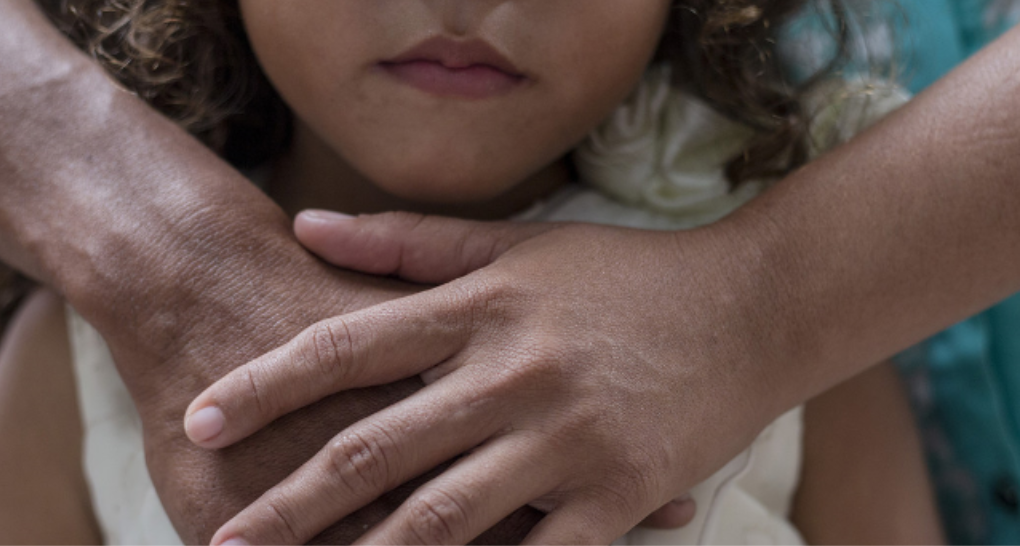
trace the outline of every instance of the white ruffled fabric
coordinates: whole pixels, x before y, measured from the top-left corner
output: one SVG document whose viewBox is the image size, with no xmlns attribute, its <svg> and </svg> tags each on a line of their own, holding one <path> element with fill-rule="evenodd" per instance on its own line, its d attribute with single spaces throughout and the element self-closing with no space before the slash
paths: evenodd
<svg viewBox="0 0 1020 546">
<path fill-rule="evenodd" d="M 725 216 L 762 191 L 764 182 L 745 183 L 732 193 L 722 166 L 743 149 L 751 131 L 714 112 L 701 102 L 670 88 L 666 71 L 655 68 L 629 100 L 576 151 L 575 158 L 583 177 L 593 188 L 571 187 L 519 216 L 521 220 L 591 222 L 647 229 L 677 230 L 701 226 Z M 120 380 L 108 350 L 100 335 L 71 310 L 69 323 L 84 426 L 85 469 L 98 519 L 108 544 L 180 544 L 145 468 L 142 427 L 128 392 Z M 768 427 L 747 450 L 691 492 L 698 505 L 697 517 L 685 529 L 666 531 L 635 529 L 617 542 L 624 544 L 795 544 L 803 541 L 786 517 L 799 479 L 802 425 L 801 410 L 796 408 Z M 815 115 L 813 154 L 846 139 L 907 100 L 906 94 L 889 87 L 832 85 L 820 87 L 807 106 Z"/>
<path fill-rule="evenodd" d="M 624 203 L 675 217 L 685 217 L 690 228 L 718 220 L 759 194 L 768 181 L 749 181 L 732 190 L 724 171 L 727 162 L 742 152 L 753 134 L 751 130 L 715 111 L 702 101 L 688 95 L 672 86 L 668 66 L 650 68 L 634 93 L 574 152 L 574 159 L 583 181 Z M 806 96 L 805 107 L 812 121 L 809 151 L 812 157 L 847 140 L 907 101 L 910 96 L 895 86 L 873 82 L 848 83 L 841 80 L 818 85 Z"/>
<path fill-rule="evenodd" d="M 698 223 L 706 223 L 719 219 L 721 211 L 732 210 L 758 193 L 760 184 L 747 184 L 732 193 L 723 172 L 726 162 L 739 154 L 753 133 L 747 128 L 728 119 L 701 102 L 680 92 L 670 85 L 670 71 L 663 66 L 648 70 L 643 82 L 625 103 L 574 152 L 574 159 L 583 180 L 626 204 L 672 215 L 683 215 Z"/>
<path fill-rule="evenodd" d="M 809 154 L 812 159 L 833 148 L 848 141 L 910 100 L 910 95 L 903 89 L 887 82 L 877 81 L 857 80 L 849 83 L 841 80 L 832 80 L 820 84 L 805 97 L 805 106 L 811 120 L 809 147 Z"/>
</svg>

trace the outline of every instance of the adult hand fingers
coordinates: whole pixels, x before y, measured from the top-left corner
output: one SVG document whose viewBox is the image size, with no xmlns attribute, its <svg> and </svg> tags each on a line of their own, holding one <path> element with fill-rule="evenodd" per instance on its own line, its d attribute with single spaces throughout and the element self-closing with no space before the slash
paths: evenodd
<svg viewBox="0 0 1020 546">
<path fill-rule="evenodd" d="M 528 545 L 581 544 L 593 545 L 600 544 L 610 544 L 630 530 L 623 513 L 616 511 L 607 511 L 605 507 L 589 499 L 578 499 L 571 502 L 566 502 L 559 508 L 549 513 L 528 535 L 521 544 Z"/>
<path fill-rule="evenodd" d="M 209 387 L 193 401 L 186 412 L 185 429 L 190 440 L 204 448 L 221 448 L 243 439 L 279 417 L 342 390 L 388 383 L 415 375 L 445 360 L 462 348 L 471 332 L 459 325 L 458 315 L 447 296 L 426 292 L 343 316 L 327 319 L 308 328 L 287 344 L 234 370 Z"/>
<path fill-rule="evenodd" d="M 418 489 L 391 515 L 358 540 L 356 544 L 466 544 L 516 510 L 553 489 L 565 469 L 552 464 L 536 465 L 537 460 L 548 460 L 547 453 L 532 445 L 518 435 L 497 438 L 487 443 L 443 473 Z"/>
<path fill-rule="evenodd" d="M 502 427 L 493 400 L 480 398 L 457 380 L 435 384 L 375 415 L 357 423 L 338 435 L 307 463 L 220 528 L 213 538 L 213 545 L 239 539 L 250 544 L 303 544 L 332 524 L 377 498 L 385 492 L 484 442 Z"/>
<path fill-rule="evenodd" d="M 513 222 L 479 222 L 408 213 L 388 213 L 351 217 L 325 211 L 304 211 L 296 217 L 294 227 L 296 235 L 303 245 L 333 265 L 372 274 L 397 276 L 408 281 L 432 284 L 444 283 L 463 276 L 489 264 L 508 249 L 526 240 L 555 228 L 557 224 Z"/>
<path fill-rule="evenodd" d="M 674 529 L 683 527 L 687 525 L 693 520 L 696 513 L 696 503 L 688 494 L 672 501 L 655 511 L 641 522 L 640 526 L 658 529 Z"/>
</svg>

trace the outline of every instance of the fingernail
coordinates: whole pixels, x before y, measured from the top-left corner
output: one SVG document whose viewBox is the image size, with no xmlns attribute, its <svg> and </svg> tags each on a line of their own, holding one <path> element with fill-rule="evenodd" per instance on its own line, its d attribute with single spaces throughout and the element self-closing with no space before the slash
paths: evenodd
<svg viewBox="0 0 1020 546">
<path fill-rule="evenodd" d="M 188 437 L 195 442 L 204 442 L 213 438 L 221 433 L 225 424 L 225 417 L 222 411 L 216 406 L 210 406 L 198 410 L 187 418 L 185 424 L 185 430 Z"/>
<path fill-rule="evenodd" d="M 243 539 L 239 537 L 231 537 L 217 546 L 250 546 L 248 542 Z"/>
<path fill-rule="evenodd" d="M 333 211 L 313 209 L 302 211 L 299 215 L 303 220 L 315 222 L 329 222 L 344 221 L 354 219 L 354 216 L 349 215 Z"/>
</svg>

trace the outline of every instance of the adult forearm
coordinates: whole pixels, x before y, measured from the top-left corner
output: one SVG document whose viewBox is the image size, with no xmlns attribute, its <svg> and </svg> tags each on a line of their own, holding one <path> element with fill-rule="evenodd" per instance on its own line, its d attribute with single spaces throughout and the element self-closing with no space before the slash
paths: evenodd
<svg viewBox="0 0 1020 546">
<path fill-rule="evenodd" d="M 61 36 L 29 0 L 0 1 L 0 258 L 62 292 L 77 310 L 104 335 L 143 420 L 150 472 L 168 512 L 186 542 L 206 542 L 220 524 L 290 473 L 348 424 L 415 391 L 421 384 L 417 380 L 330 398 L 231 451 L 212 452 L 195 447 L 185 438 L 181 424 L 187 404 L 210 383 L 233 368 L 281 344 L 316 320 L 410 293 L 414 288 L 335 270 L 318 261 L 296 244 L 286 215 L 259 190 L 193 138 L 131 94 L 120 89 L 99 68 Z M 324 540 L 351 540 L 388 513 L 406 492 L 390 495 L 329 531 Z M 521 536 L 537 516 L 522 511 L 491 540 L 505 543 Z"/>
<path fill-rule="evenodd" d="M 127 276 L 116 274 L 118 265 L 144 266 L 145 260 L 129 255 L 146 247 L 153 255 L 174 256 L 159 244 L 175 244 L 175 233 L 184 238 L 195 223 L 223 219 L 218 206 L 264 216 L 286 231 L 286 219 L 270 202 L 200 144 L 107 77 L 103 70 L 58 33 L 31 0 L 8 0 L 0 3 L 0 242 L 0 258 L 72 297 L 105 293 L 107 280 L 122 288 Z M 153 273 L 167 272 L 169 263 L 160 263 Z M 137 271 L 136 277 L 157 280 L 145 275 L 151 271 Z"/>
<path fill-rule="evenodd" d="M 282 211 L 236 171 L 163 116 L 115 84 L 100 67 L 64 38 L 30 0 L 0 1 L 0 149 L 0 258 L 58 290 L 107 337 L 122 335 L 147 342 L 167 361 L 189 341 L 186 322 L 199 323 L 203 293 L 230 292 L 245 282 L 250 248 L 277 248 L 300 253 L 290 233 L 289 223 Z M 123 362 L 122 372 L 132 373 L 141 363 Z"/>
<path fill-rule="evenodd" d="M 753 300 L 770 314 L 759 319 L 769 332 L 785 332 L 781 338 L 770 334 L 768 353 L 778 359 L 775 385 L 784 406 L 795 403 L 1020 289 L 1020 61 L 1020 30 L 1013 31 L 901 110 L 855 140 L 790 177 L 739 214 L 726 228 L 750 241 L 756 257 Z"/>
<path fill-rule="evenodd" d="M 42 260 L 30 250 L 31 242 L 40 232 L 56 228 L 55 209 L 62 196 L 60 183 L 68 180 L 36 179 L 36 175 L 59 156 L 45 152 L 52 144 L 66 149 L 74 137 L 67 134 L 67 127 L 73 127 L 72 118 L 83 115 L 69 104 L 66 99 L 83 98 L 93 93 L 71 92 L 71 88 L 94 87 L 93 82 L 84 82 L 86 74 L 96 75 L 97 70 L 90 71 L 84 55 L 73 50 L 46 21 L 31 0 L 11 0 L 0 5 L 0 140 L 0 258 L 38 279 L 52 281 L 52 275 L 42 264 Z M 59 134 L 48 134 L 50 129 L 60 129 Z M 66 136 L 62 146 L 60 139 Z"/>
</svg>

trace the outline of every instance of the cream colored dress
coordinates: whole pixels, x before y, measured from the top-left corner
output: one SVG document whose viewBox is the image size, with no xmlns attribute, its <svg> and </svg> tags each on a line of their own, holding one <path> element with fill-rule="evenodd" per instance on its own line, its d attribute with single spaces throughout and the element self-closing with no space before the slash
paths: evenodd
<svg viewBox="0 0 1020 546">
<path fill-rule="evenodd" d="M 718 115 L 705 105 L 668 88 L 668 74 L 650 71 L 645 83 L 574 155 L 586 184 L 564 190 L 519 217 L 528 221 L 578 221 L 651 229 L 689 229 L 720 219 L 761 192 L 765 184 L 749 182 L 732 193 L 722 173 L 723 162 L 741 149 L 750 131 Z M 181 544 L 161 504 L 146 469 L 140 419 L 100 335 L 71 310 L 69 324 L 85 433 L 85 469 L 99 523 L 108 544 Z M 799 407 L 772 423 L 748 449 L 690 492 L 699 506 L 693 523 L 682 529 L 667 531 L 635 529 L 619 539 L 618 544 L 795 544 L 803 541 L 787 518 L 801 467 L 802 416 Z M 842 140 L 906 99 L 896 90 L 840 87 L 819 92 L 815 134 L 825 136 L 827 144 Z"/>
</svg>

